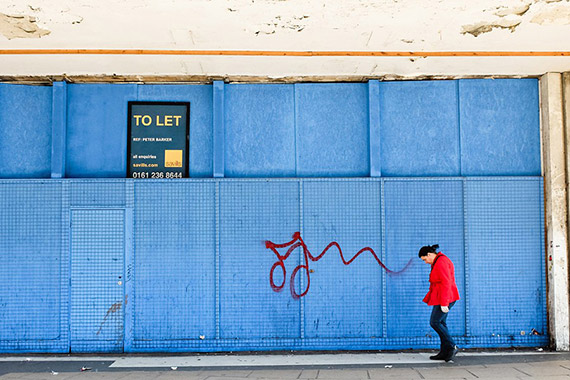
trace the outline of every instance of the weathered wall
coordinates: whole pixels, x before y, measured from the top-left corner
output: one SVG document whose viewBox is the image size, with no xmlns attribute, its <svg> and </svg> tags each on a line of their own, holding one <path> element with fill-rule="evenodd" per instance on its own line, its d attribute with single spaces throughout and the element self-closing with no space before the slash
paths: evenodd
<svg viewBox="0 0 570 380">
<path fill-rule="evenodd" d="M 431 1 L 428 9 L 422 0 L 351 0 L 332 2 L 313 0 L 201 0 L 187 1 L 175 0 L 101 1 L 97 2 L 58 0 L 47 3 L 1 0 L 0 5 L 0 76 L 51 75 L 101 75 L 184 76 L 197 79 L 211 77 L 236 78 L 254 76 L 270 79 L 301 76 L 344 78 L 498 75 L 539 75 L 547 71 L 570 71 L 570 56 L 532 56 L 532 52 L 558 52 L 570 50 L 567 37 L 570 33 L 570 0 L 484 0 L 469 4 L 450 0 Z M 174 50 L 329 51 L 421 52 L 414 56 L 402 57 L 349 57 L 345 56 L 305 57 L 159 55 L 60 55 L 7 55 L 5 49 L 151 49 Z M 425 57 L 420 53 L 433 51 L 525 52 L 523 57 L 506 57 L 500 54 L 493 57 Z"/>
</svg>

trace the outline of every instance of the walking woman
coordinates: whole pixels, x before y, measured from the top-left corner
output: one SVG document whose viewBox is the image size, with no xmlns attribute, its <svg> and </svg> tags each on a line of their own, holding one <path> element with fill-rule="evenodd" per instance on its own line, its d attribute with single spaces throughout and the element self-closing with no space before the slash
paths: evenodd
<svg viewBox="0 0 570 380">
<path fill-rule="evenodd" d="M 430 325 L 438 334 L 441 342 L 440 352 L 436 355 L 429 357 L 433 360 L 443 360 L 448 361 L 452 360 L 457 353 L 458 349 L 448 330 L 446 322 L 448 314 L 456 301 L 460 299 L 455 279 L 454 265 L 448 257 L 437 251 L 439 247 L 437 244 L 432 246 L 423 246 L 419 251 L 418 256 L 427 264 L 431 265 L 431 270 L 429 278 L 430 289 L 422 301 L 433 307 L 430 319 Z"/>
</svg>

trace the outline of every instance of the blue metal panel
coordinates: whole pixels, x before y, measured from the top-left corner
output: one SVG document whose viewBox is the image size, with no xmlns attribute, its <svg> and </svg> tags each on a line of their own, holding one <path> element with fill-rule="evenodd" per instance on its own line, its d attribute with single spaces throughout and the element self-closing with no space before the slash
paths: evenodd
<svg viewBox="0 0 570 380">
<path fill-rule="evenodd" d="M 195 351 L 297 349 L 391 349 L 435 347 L 440 343 L 428 324 L 430 308 L 420 302 L 428 287 L 429 268 L 416 257 L 420 245 L 437 243 L 454 262 L 461 298 L 448 320 L 452 330 L 462 348 L 547 345 L 541 178 L 491 178 L 487 179 L 305 179 L 138 181 L 128 179 L 112 180 L 30 181 L 0 180 L 0 352 L 49 352 L 119 350 L 125 336 L 125 348 L 131 352 L 152 351 Z M 295 231 L 315 257 L 332 241 L 338 242 L 347 260 L 363 247 L 370 246 L 391 271 L 406 268 L 401 274 L 385 274 L 368 250 L 344 266 L 334 246 L 321 260 L 309 262 L 310 288 L 304 296 L 295 300 L 290 290 L 291 276 L 304 261 L 302 246 L 296 246 L 284 263 L 285 271 L 274 265 L 280 261 L 264 242 L 287 243 Z M 127 251 L 128 300 L 122 297 L 122 287 L 113 281 L 123 273 L 123 253 Z M 294 290 L 301 294 L 309 282 L 302 268 L 293 279 Z M 68 318 L 69 251 L 72 255 L 71 288 L 71 322 Z M 134 232 L 130 217 L 125 214 L 134 207 Z M 284 255 L 291 245 L 276 250 Z M 121 325 L 123 312 L 128 326 Z M 531 335 L 533 328 L 543 335 Z M 71 250 L 67 244 L 71 232 Z"/>
<path fill-rule="evenodd" d="M 297 176 L 303 177 L 318 176 L 370 176 L 369 141 L 368 88 L 367 84 L 295 84 L 295 111 L 297 134 Z"/>
<path fill-rule="evenodd" d="M 521 179 L 512 178 L 496 180 L 466 180 L 466 236 L 468 251 L 468 267 L 470 303 L 469 312 L 469 325 L 472 335 L 485 337 L 490 344 L 502 337 L 513 338 L 531 334 L 532 328 L 543 335 L 547 333 L 544 267 L 544 248 L 542 215 L 543 211 L 542 180 L 538 178 L 530 179 Z"/>
<path fill-rule="evenodd" d="M 369 146 L 370 164 L 370 177 L 380 177 L 382 172 L 381 152 L 380 148 L 381 144 L 380 106 L 380 85 L 378 80 L 372 80 L 368 82 L 369 97 L 368 101 L 369 117 L 369 136 L 370 142 Z"/>
<path fill-rule="evenodd" d="M 214 81 L 213 86 L 213 153 L 214 177 L 219 178 L 224 177 L 225 173 L 225 85 L 223 81 Z"/>
<path fill-rule="evenodd" d="M 91 209 L 93 210 L 72 210 L 71 215 L 71 301 L 70 324 L 71 352 L 119 352 L 123 349 L 124 309 L 123 289 L 124 275 L 124 251 L 125 245 L 124 210 Z"/>
<path fill-rule="evenodd" d="M 63 82 L 53 82 L 52 103 L 52 133 L 51 162 L 51 178 L 62 178 L 65 173 L 66 140 L 67 134 L 67 84 L 64 80 Z"/>
<path fill-rule="evenodd" d="M 70 181 L 70 205 L 75 207 L 79 206 L 90 207 L 108 207 L 112 206 L 119 207 L 125 207 L 126 201 L 126 197 L 125 182 L 121 180 L 83 180 L 79 181 Z"/>
<path fill-rule="evenodd" d="M 66 177 L 125 177 L 127 168 L 126 164 L 127 154 L 127 116 L 128 102 L 137 98 L 136 85 L 90 84 L 70 84 L 68 88 L 68 115 L 66 169 Z"/>
<path fill-rule="evenodd" d="M 454 264 L 457 284 L 461 297 L 465 297 L 464 276 L 463 204 L 462 181 L 456 180 L 385 180 L 384 186 L 385 216 L 385 236 L 386 260 L 389 268 L 393 270 L 404 268 L 409 260 L 413 260 L 411 266 L 401 274 L 387 276 L 387 330 L 390 337 L 413 337 L 436 336 L 431 342 L 439 347 L 439 339 L 429 325 L 431 308 L 421 302 L 429 287 L 429 275 L 430 267 L 422 262 L 417 256 L 420 246 L 439 244 L 440 250 L 450 258 Z M 453 335 L 463 335 L 465 331 L 465 301 L 458 301 L 448 319 L 448 324 Z"/>
<path fill-rule="evenodd" d="M 0 84 L 0 137 L 0 178 L 48 178 L 51 174 L 51 138 L 52 88 L 48 86 L 40 86 Z"/>
<path fill-rule="evenodd" d="M 250 85 L 234 84 L 225 86 L 225 119 L 226 137 L 225 176 L 230 177 L 278 177 L 295 176 L 295 129 L 293 85 Z"/>
<path fill-rule="evenodd" d="M 380 117 L 381 139 L 382 175 L 387 176 L 455 176 L 460 174 L 459 151 L 459 130 L 457 112 L 457 83 L 453 81 L 416 81 L 412 82 L 380 82 Z"/>
<path fill-rule="evenodd" d="M 208 340 L 215 338 L 215 265 L 214 182 L 161 181 L 135 181 L 134 240 L 134 277 L 133 336 L 132 349 L 160 347 L 169 351 L 187 347 L 190 341 L 200 342 L 201 335 Z"/>
<path fill-rule="evenodd" d="M 540 143 L 538 81 L 534 79 L 507 79 L 485 80 L 459 80 L 460 101 L 462 176 L 522 175 L 541 175 L 540 157 Z"/>
<path fill-rule="evenodd" d="M 138 101 L 187 101 L 191 102 L 190 109 L 190 163 L 189 171 L 191 177 L 211 177 L 213 172 L 212 153 L 213 140 L 212 125 L 213 111 L 212 86 L 208 85 L 138 85 Z"/>
<path fill-rule="evenodd" d="M 65 352 L 69 350 L 68 331 L 68 251 L 62 246 L 62 191 L 60 182 L 30 182 L 15 181 L 11 182 L 0 182 L 0 352 L 25 352 L 29 351 L 44 352 Z"/>
<path fill-rule="evenodd" d="M 278 293 L 273 291 L 270 285 L 270 272 L 272 267 L 279 259 L 265 247 L 264 241 L 282 242 L 289 241 L 294 232 L 299 231 L 299 184 L 295 181 L 237 181 L 220 183 L 220 338 L 255 340 L 255 345 L 261 349 L 265 344 L 276 345 L 271 342 L 264 343 L 262 339 L 279 338 L 300 338 L 300 303 L 292 298 L 289 291 L 290 277 L 295 266 L 299 264 L 298 249 L 285 262 L 286 274 L 278 268 L 274 272 L 274 281 L 276 285 L 284 284 L 283 291 Z M 298 290 L 300 284 L 295 284 Z"/>
<path fill-rule="evenodd" d="M 357 258 L 357 252 L 366 247 L 370 247 L 380 260 L 381 253 L 381 215 L 380 182 L 376 181 L 344 182 L 339 181 L 314 182 L 303 183 L 303 239 L 313 256 L 317 258 L 332 241 L 337 242 L 346 262 L 355 258 L 349 265 L 343 264 L 338 247 L 331 247 L 318 262 L 310 262 L 310 287 L 305 298 L 305 337 L 311 338 L 356 337 L 365 338 L 382 336 L 383 319 L 382 306 L 382 268 L 375 259 L 371 251 L 363 251 Z"/>
</svg>

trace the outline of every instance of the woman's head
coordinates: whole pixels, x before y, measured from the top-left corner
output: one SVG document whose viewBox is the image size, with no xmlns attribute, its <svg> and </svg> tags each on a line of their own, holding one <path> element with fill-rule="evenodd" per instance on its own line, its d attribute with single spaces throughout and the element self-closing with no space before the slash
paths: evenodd
<svg viewBox="0 0 570 380">
<path fill-rule="evenodd" d="M 424 246 L 420 248 L 418 255 L 424 262 L 431 265 L 435 259 L 439 245 L 435 244 L 437 245 L 428 246 Z"/>
</svg>

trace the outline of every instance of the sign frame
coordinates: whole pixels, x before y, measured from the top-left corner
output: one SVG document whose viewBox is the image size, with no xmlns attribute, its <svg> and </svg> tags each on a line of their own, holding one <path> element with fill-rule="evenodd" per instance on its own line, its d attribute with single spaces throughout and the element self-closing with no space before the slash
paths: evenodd
<svg viewBox="0 0 570 380">
<path fill-rule="evenodd" d="M 132 142 L 132 134 L 133 106 L 186 106 L 186 122 L 183 128 L 185 128 L 185 144 L 183 158 L 186 163 L 185 167 L 182 173 L 182 178 L 190 178 L 189 172 L 190 162 L 189 142 L 190 140 L 190 110 L 191 104 L 187 101 L 128 101 L 127 138 L 127 155 L 126 178 L 135 179 L 140 179 L 132 177 Z M 144 177 L 139 177 L 146 179 L 163 179 L 167 177 L 158 178 Z M 159 171 L 164 173 L 163 169 L 159 169 Z M 177 179 L 175 177 L 168 179 Z"/>
</svg>

